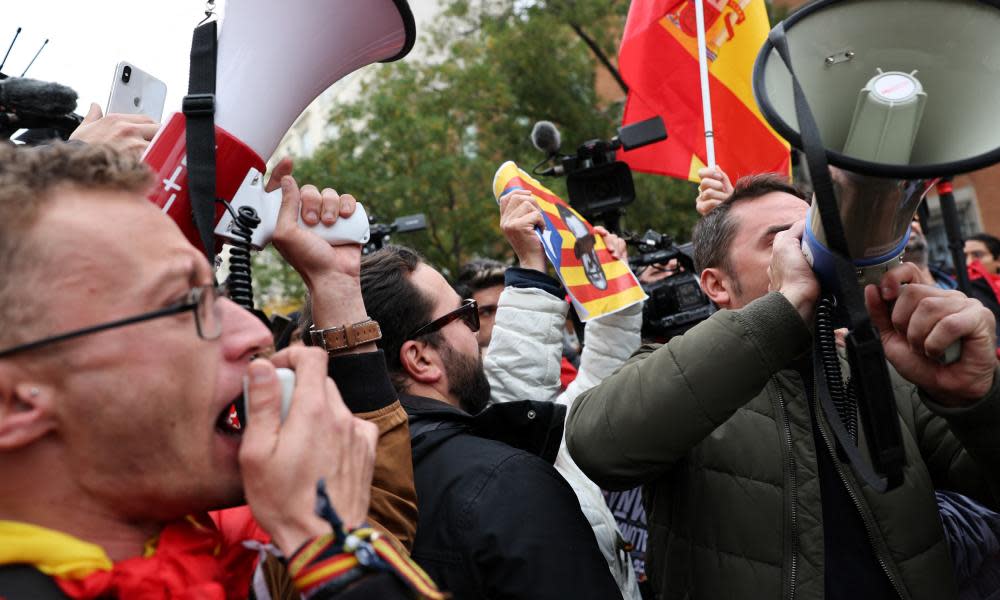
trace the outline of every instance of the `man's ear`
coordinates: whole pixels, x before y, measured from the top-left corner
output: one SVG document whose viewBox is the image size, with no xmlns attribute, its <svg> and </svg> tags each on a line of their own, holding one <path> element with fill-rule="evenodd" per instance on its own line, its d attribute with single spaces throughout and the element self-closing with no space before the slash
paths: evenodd
<svg viewBox="0 0 1000 600">
<path fill-rule="evenodd" d="M 53 398 L 51 390 L 39 384 L 28 382 L 13 383 L 12 375 L 0 366 L 0 451 L 13 451 L 26 447 L 56 428 L 56 421 L 53 414 Z"/>
<path fill-rule="evenodd" d="M 400 361 L 403 369 L 410 378 L 418 383 L 432 385 L 440 381 L 444 374 L 437 351 L 429 343 L 413 340 L 407 340 L 400 349 Z"/>
<path fill-rule="evenodd" d="M 703 291 L 715 304 L 721 308 L 729 308 L 732 303 L 730 288 L 731 283 L 726 275 L 721 269 L 715 268 L 706 268 L 701 272 L 700 283 Z"/>
</svg>

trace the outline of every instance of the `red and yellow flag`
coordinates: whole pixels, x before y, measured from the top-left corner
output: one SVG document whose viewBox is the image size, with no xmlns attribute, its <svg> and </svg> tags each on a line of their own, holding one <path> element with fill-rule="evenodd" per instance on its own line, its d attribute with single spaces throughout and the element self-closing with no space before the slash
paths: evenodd
<svg viewBox="0 0 1000 600">
<path fill-rule="evenodd" d="M 578 213 L 552 192 L 509 160 L 499 168 L 494 178 L 493 189 L 496 199 L 515 189 L 529 190 L 541 210 L 546 229 L 536 232 L 542 242 L 545 252 L 570 296 L 579 317 L 583 321 L 616 312 L 646 299 L 646 295 L 627 264 L 613 257 L 606 247 L 602 238 L 594 233 L 593 227 Z"/>
<path fill-rule="evenodd" d="M 697 181 L 697 170 L 705 166 L 706 155 L 694 0 L 632 0 L 619 55 L 620 72 L 630 88 L 623 123 L 630 124 L 658 115 L 664 119 L 669 135 L 667 141 L 620 154 L 620 158 L 637 170 Z M 752 91 L 753 63 L 770 30 L 764 0 L 702 0 L 704 4 L 711 101 L 717 162 L 734 180 L 745 175 L 763 172 L 790 172 L 789 146 L 767 123 L 757 107 Z"/>
</svg>

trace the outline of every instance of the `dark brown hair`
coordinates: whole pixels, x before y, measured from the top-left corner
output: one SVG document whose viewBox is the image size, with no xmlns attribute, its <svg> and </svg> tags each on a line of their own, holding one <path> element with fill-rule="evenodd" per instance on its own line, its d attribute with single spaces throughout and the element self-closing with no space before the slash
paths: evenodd
<svg viewBox="0 0 1000 600">
<path fill-rule="evenodd" d="M 476 292 L 499 285 L 503 286 L 505 282 L 505 273 L 508 267 L 499 261 L 492 259 L 475 259 L 461 266 L 458 273 L 454 286 L 456 290 L 462 298 L 470 298 Z"/>
<path fill-rule="evenodd" d="M 1000 259 L 1000 239 L 987 233 L 978 233 L 968 237 L 966 241 L 978 241 L 984 244 L 989 252 L 992 254 L 994 259 Z"/>
<path fill-rule="evenodd" d="M 398 392 L 406 392 L 406 377 L 400 358 L 400 351 L 409 333 L 431 321 L 434 307 L 432 301 L 424 295 L 410 279 L 411 275 L 424 260 L 417 251 L 404 247 L 391 245 L 362 258 L 361 265 L 361 287 L 365 306 L 370 317 L 379 323 L 382 333 L 378 346 L 384 350 L 387 366 L 394 385 Z M 444 340 L 440 333 L 436 332 L 421 338 L 436 348 Z"/>
<path fill-rule="evenodd" d="M 707 268 L 717 267 L 732 275 L 730 251 L 738 223 L 731 217 L 730 212 L 736 204 L 755 199 L 774 192 L 781 192 L 790 194 L 809 202 L 809 196 L 800 188 L 789 183 L 786 176 L 776 173 L 765 173 L 743 177 L 738 180 L 731 195 L 721 204 L 698 221 L 692 234 L 695 268 L 698 273 Z"/>
</svg>

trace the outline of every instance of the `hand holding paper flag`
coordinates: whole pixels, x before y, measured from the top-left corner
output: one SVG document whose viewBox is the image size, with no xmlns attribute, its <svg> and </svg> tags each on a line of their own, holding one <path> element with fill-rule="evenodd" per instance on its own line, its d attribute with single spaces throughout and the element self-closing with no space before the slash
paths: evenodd
<svg viewBox="0 0 1000 600">
<path fill-rule="evenodd" d="M 546 225 L 543 231 L 536 232 L 542 242 L 546 255 L 555 268 L 559 278 L 565 286 L 582 321 L 613 313 L 646 299 L 646 295 L 626 263 L 612 257 L 600 236 L 595 235 L 593 228 L 583 217 L 553 193 L 509 160 L 499 168 L 494 178 L 493 191 L 496 199 L 515 189 L 529 190 L 541 210 Z"/>
</svg>

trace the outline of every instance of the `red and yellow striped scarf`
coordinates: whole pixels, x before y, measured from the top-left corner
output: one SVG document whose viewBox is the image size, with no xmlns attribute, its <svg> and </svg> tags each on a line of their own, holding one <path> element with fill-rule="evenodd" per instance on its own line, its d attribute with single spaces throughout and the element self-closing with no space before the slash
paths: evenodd
<svg viewBox="0 0 1000 600">
<path fill-rule="evenodd" d="M 81 600 L 109 597 L 117 598 L 225 600 L 246 598 L 257 557 L 256 553 L 235 542 L 227 542 L 208 516 L 192 517 L 167 525 L 148 546 L 144 556 L 113 562 L 99 546 L 60 532 L 21 522 L 0 521 L 0 564 L 29 564 L 53 579 L 66 595 Z"/>
</svg>

